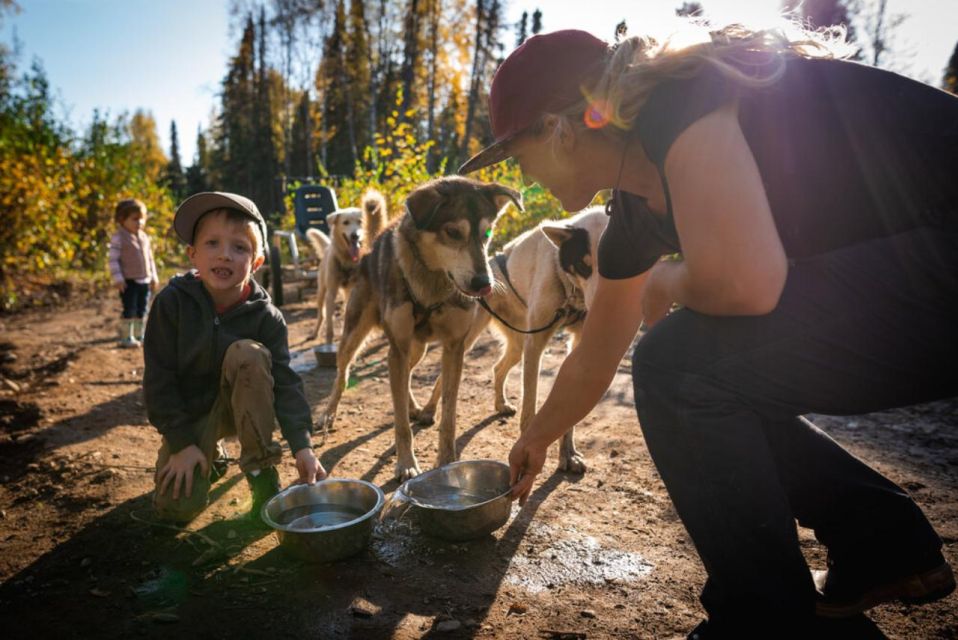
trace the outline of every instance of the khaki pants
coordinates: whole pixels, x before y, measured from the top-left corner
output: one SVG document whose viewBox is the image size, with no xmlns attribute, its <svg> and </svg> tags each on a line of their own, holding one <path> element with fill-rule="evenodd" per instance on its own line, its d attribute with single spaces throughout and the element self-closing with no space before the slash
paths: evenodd
<svg viewBox="0 0 958 640">
<path fill-rule="evenodd" d="M 196 440 L 208 463 L 214 458 L 220 438 L 236 435 L 241 445 L 239 466 L 245 472 L 276 465 L 281 459 L 282 452 L 280 444 L 271 440 L 276 421 L 273 406 L 274 399 L 270 352 L 261 344 L 252 340 L 240 340 L 230 345 L 224 357 L 218 396 L 210 413 L 194 423 L 193 427 Z M 191 495 L 174 500 L 172 496 L 172 483 L 163 495 L 159 495 L 157 478 L 171 456 L 168 443 L 164 437 L 158 453 L 154 480 L 158 487 L 154 492 L 153 503 L 158 517 L 165 520 L 183 522 L 191 520 L 207 506 L 210 486 L 209 476 L 196 467 Z"/>
</svg>

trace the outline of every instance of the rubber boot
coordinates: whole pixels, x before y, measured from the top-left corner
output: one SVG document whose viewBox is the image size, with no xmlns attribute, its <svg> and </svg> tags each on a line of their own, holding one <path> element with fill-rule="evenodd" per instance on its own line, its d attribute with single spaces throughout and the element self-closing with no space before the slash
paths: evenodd
<svg viewBox="0 0 958 640">
<path fill-rule="evenodd" d="M 265 525 L 261 517 L 261 510 L 268 500 L 278 493 L 280 489 L 279 478 L 278 473 L 275 467 L 270 466 L 260 470 L 255 475 L 252 473 L 246 473 L 246 478 L 248 482 L 252 496 L 252 504 L 248 517 L 253 523 Z"/>
<path fill-rule="evenodd" d="M 140 346 L 140 341 L 136 339 L 134 330 L 135 326 L 135 319 L 125 318 L 121 318 L 119 326 L 120 346 L 126 348 L 135 348 Z"/>
<path fill-rule="evenodd" d="M 142 343 L 144 339 L 145 335 L 145 319 L 134 319 L 133 324 L 132 336 L 137 340 Z"/>
</svg>

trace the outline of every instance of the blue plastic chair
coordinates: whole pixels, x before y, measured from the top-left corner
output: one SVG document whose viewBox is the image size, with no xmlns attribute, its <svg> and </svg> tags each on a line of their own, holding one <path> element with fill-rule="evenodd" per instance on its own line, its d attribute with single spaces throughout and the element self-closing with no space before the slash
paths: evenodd
<svg viewBox="0 0 958 640">
<path fill-rule="evenodd" d="M 327 216 L 338 209 L 335 193 L 331 188 L 317 185 L 305 185 L 296 189 L 294 196 L 294 227 L 293 231 L 273 230 L 269 257 L 272 295 L 274 303 L 280 306 L 284 303 L 282 284 L 284 278 L 283 271 L 281 246 L 284 240 L 288 246 L 292 264 L 287 267 L 288 273 L 286 277 L 299 281 L 315 279 L 317 271 L 304 269 L 301 262 L 297 239 L 306 241 L 306 229 L 315 228 L 328 235 L 329 231 Z"/>
</svg>

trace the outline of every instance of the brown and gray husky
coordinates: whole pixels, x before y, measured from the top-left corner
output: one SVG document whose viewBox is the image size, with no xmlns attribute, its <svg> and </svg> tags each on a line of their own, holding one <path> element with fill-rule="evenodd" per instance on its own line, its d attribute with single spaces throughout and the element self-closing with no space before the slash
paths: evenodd
<svg viewBox="0 0 958 640">
<path fill-rule="evenodd" d="M 487 249 L 495 220 L 510 202 L 522 209 L 520 193 L 507 187 L 455 176 L 434 180 L 414 190 L 406 200 L 406 212 L 379 235 L 370 253 L 361 259 L 357 280 L 347 302 L 343 331 L 337 354 L 337 376 L 321 423 L 326 431 L 333 422 L 347 381 L 351 361 L 372 327 L 381 326 L 389 342 L 388 359 L 390 386 L 394 407 L 397 479 L 403 481 L 421 472 L 414 452 L 410 418 L 421 410 L 410 392 L 410 374 L 430 343 L 441 343 L 442 414 L 439 427 L 438 466 L 457 460 L 455 441 L 456 404 L 467 337 L 480 311 L 475 299 L 490 294 L 494 280 L 487 261 Z"/>
<path fill-rule="evenodd" d="M 328 237 L 319 230 L 309 228 L 306 233 L 316 252 L 322 259 L 317 276 L 317 321 L 310 338 L 316 339 L 325 320 L 326 328 L 326 343 L 332 343 L 334 334 L 333 320 L 337 297 L 341 289 L 346 299 L 358 273 L 359 262 L 365 247 L 371 245 L 388 219 L 386 202 L 382 194 L 372 188 L 363 193 L 360 206 L 337 210 L 326 217 L 330 232 Z"/>
</svg>

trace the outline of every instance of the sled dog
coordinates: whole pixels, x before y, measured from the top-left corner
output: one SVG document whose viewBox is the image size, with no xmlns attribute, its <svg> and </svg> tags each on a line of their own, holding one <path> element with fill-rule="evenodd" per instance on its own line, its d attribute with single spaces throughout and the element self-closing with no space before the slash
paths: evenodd
<svg viewBox="0 0 958 640">
<path fill-rule="evenodd" d="M 354 356 L 372 327 L 381 327 L 387 337 L 389 381 L 394 408 L 397 480 L 403 481 L 420 473 L 420 467 L 414 452 L 410 418 L 418 415 L 420 408 L 410 392 L 410 374 L 430 343 L 441 344 L 442 414 L 439 427 L 438 466 L 457 460 L 455 441 L 456 404 L 466 341 L 480 311 L 476 299 L 491 294 L 494 281 L 486 253 L 494 222 L 510 202 L 522 209 L 520 193 L 501 185 L 455 176 L 434 180 L 415 189 L 406 199 L 405 210 L 376 240 L 369 254 L 361 258 L 355 284 L 347 301 L 343 331 L 337 352 L 337 376 L 321 422 L 326 431 L 334 420 Z"/>
<path fill-rule="evenodd" d="M 317 277 L 317 320 L 310 338 L 314 339 L 318 336 L 325 320 L 325 343 L 332 343 L 334 335 L 333 319 L 337 297 L 341 289 L 347 299 L 359 271 L 359 262 L 365 246 L 371 245 L 388 218 L 385 198 L 380 192 L 370 189 L 363 195 L 360 206 L 337 210 L 326 217 L 330 232 L 328 237 L 317 229 L 307 229 L 307 236 L 317 253 L 322 258 Z"/>
</svg>

